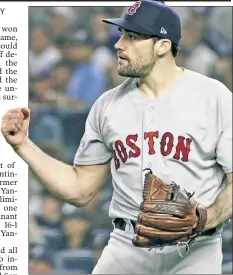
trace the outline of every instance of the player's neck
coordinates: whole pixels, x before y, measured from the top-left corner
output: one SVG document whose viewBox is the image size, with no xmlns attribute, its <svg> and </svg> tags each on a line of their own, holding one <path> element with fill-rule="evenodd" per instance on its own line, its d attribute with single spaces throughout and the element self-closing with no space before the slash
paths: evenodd
<svg viewBox="0 0 233 275">
<path fill-rule="evenodd" d="M 171 61 L 169 64 L 165 63 L 159 62 L 155 65 L 150 75 L 144 78 L 140 78 L 138 83 L 138 87 L 140 91 L 144 93 L 150 100 L 154 100 L 158 97 L 164 94 L 168 91 L 170 87 L 172 87 L 177 80 L 182 76 L 184 72 L 181 68 L 177 67 L 174 61 Z"/>
</svg>

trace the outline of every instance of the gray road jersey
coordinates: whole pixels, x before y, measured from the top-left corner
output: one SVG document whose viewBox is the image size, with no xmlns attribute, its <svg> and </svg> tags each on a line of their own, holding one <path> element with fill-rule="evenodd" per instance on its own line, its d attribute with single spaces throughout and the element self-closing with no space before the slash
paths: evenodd
<svg viewBox="0 0 233 275">
<path fill-rule="evenodd" d="M 143 169 L 150 167 L 154 173 L 168 183 L 175 182 L 190 192 L 195 191 L 194 198 L 206 206 L 211 205 L 226 183 L 225 173 L 230 173 L 232 169 L 232 123 L 231 119 L 232 107 L 232 94 L 222 83 L 186 69 L 184 74 L 166 94 L 151 102 L 137 89 L 137 79 L 128 79 L 121 85 L 103 94 L 94 104 L 89 114 L 86 124 L 85 132 L 74 160 L 76 165 L 87 165 L 104 163 L 110 161 L 114 191 L 109 211 L 110 217 L 119 217 L 136 220 L 142 198 L 144 175 Z"/>
</svg>

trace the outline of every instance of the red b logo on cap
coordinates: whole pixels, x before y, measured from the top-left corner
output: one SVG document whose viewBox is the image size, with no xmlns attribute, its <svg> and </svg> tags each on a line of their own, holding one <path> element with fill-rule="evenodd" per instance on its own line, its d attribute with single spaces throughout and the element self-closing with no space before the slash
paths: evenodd
<svg viewBox="0 0 233 275">
<path fill-rule="evenodd" d="M 129 15 L 130 15 L 134 14 L 139 7 L 140 7 L 141 3 L 141 1 L 138 1 L 130 7 L 127 11 L 126 13 Z"/>
</svg>

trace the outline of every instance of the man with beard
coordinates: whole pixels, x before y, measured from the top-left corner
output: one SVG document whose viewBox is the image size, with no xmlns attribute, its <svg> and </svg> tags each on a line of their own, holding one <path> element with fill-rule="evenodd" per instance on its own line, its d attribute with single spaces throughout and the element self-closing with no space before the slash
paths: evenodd
<svg viewBox="0 0 233 275">
<path fill-rule="evenodd" d="M 124 18 L 103 20 L 119 27 L 120 37 L 115 46 L 118 57 L 118 73 L 128 78 L 119 86 L 103 94 L 94 104 L 87 119 L 85 131 L 75 157 L 73 166 L 66 165 L 47 156 L 25 136 L 29 125 L 30 113 L 27 108 L 11 110 L 3 117 L 2 132 L 8 143 L 14 148 L 15 152 L 25 160 L 47 188 L 62 199 L 79 207 L 86 205 L 104 184 L 111 172 L 114 191 L 108 214 L 113 221 L 114 228 L 109 241 L 92 273 L 95 274 L 220 274 L 222 261 L 221 242 L 222 224 L 232 217 L 232 155 L 231 92 L 220 82 L 194 72 L 176 66 L 175 59 L 181 35 L 181 23 L 175 11 L 163 3 L 145 0 L 138 1 L 128 9 Z M 144 191 L 144 168 L 150 168 L 157 177 L 168 184 L 172 182 L 178 183 L 180 187 L 194 194 L 194 199 L 203 205 L 206 215 L 202 237 L 198 236 L 191 246 L 178 247 L 174 245 L 166 246 L 162 249 L 157 247 L 146 248 L 134 246 L 135 234 L 140 234 L 137 220 Z M 185 253 L 187 247 L 190 253 Z"/>
</svg>

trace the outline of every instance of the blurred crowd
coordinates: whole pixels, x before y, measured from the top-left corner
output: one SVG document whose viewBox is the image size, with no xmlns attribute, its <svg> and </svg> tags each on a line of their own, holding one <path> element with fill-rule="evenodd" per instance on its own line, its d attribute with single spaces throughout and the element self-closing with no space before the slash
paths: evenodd
<svg viewBox="0 0 233 275">
<path fill-rule="evenodd" d="M 118 39 L 118 29 L 102 22 L 104 18 L 120 17 L 126 11 L 126 7 L 29 7 L 29 106 L 32 112 L 32 121 L 29 136 L 43 150 L 49 155 L 71 165 L 83 133 L 86 119 L 91 106 L 101 94 L 123 82 L 124 78 L 118 75 L 116 70 L 117 60 L 114 45 Z M 113 226 L 108 216 L 108 209 L 112 193 L 111 178 L 90 204 L 81 209 L 76 208 L 61 201 L 43 188 L 33 174 L 29 170 L 29 274 L 87 274 L 91 272 L 109 238 Z M 182 20 L 183 31 L 177 63 L 181 66 L 220 80 L 232 91 L 232 7 L 175 7 Z M 224 273 L 232 272 L 232 240 L 231 223 L 227 223 L 223 235 L 224 265 Z"/>
</svg>

